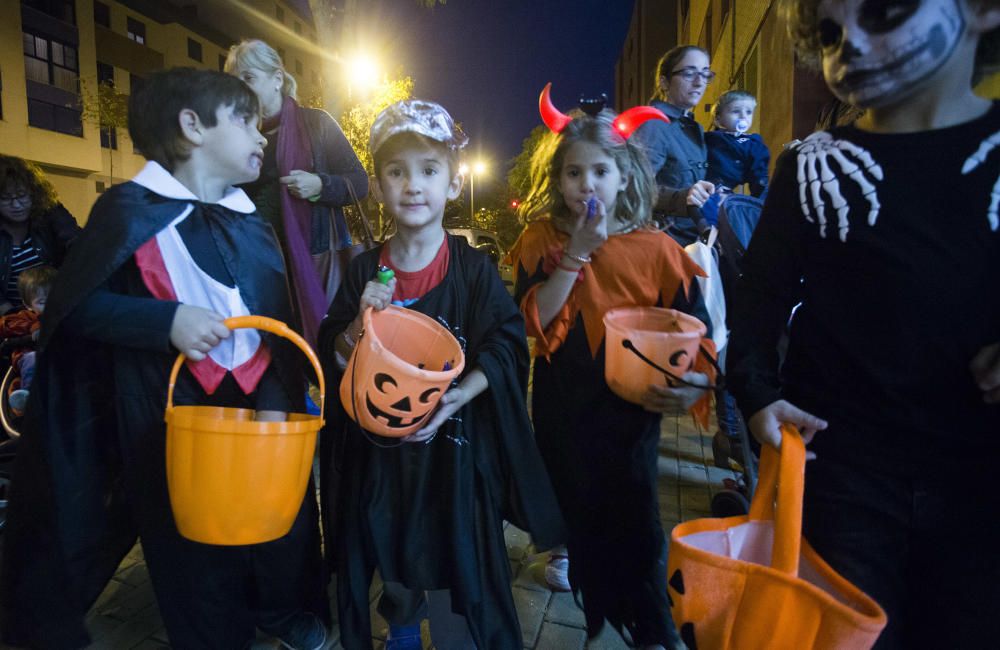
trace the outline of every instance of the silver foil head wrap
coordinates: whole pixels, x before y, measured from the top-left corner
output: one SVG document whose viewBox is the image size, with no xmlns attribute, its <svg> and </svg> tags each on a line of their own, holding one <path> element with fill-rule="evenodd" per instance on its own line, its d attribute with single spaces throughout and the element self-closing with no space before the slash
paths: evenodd
<svg viewBox="0 0 1000 650">
<path fill-rule="evenodd" d="M 370 130 L 369 150 L 372 155 L 391 137 L 400 133 L 413 132 L 442 143 L 453 149 L 462 149 L 468 142 L 468 137 L 455 123 L 447 111 L 437 103 L 420 100 L 404 100 L 388 106 L 375 119 Z"/>
</svg>

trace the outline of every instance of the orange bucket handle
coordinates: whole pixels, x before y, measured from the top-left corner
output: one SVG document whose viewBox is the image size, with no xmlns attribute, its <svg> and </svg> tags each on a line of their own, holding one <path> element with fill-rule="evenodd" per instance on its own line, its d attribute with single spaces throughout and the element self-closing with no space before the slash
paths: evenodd
<svg viewBox="0 0 1000 650">
<path fill-rule="evenodd" d="M 795 425 L 787 423 L 781 423 L 782 441 L 780 450 L 766 444 L 762 446 L 760 471 L 757 488 L 750 506 L 749 520 L 774 520 L 774 534 L 771 567 L 792 576 L 798 576 L 801 550 L 801 535 L 806 453 L 804 441 Z"/>
<path fill-rule="evenodd" d="M 325 412 L 325 379 L 318 358 L 315 353 L 302 337 L 282 322 L 268 317 L 249 315 L 228 318 L 222 322 L 229 329 L 253 328 L 271 333 L 291 341 L 303 352 L 314 368 L 319 382 L 320 400 L 320 420 L 323 420 Z M 181 367 L 186 358 L 184 354 L 180 353 L 174 363 L 169 380 L 167 402 L 167 410 L 173 410 L 173 395 L 176 381 Z"/>
</svg>

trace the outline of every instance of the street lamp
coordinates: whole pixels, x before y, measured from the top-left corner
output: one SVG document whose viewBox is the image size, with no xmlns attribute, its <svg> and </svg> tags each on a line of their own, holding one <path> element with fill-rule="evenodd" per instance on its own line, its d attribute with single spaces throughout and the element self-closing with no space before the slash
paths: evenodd
<svg viewBox="0 0 1000 650">
<path fill-rule="evenodd" d="M 352 91 L 356 87 L 361 91 L 367 90 L 374 86 L 378 80 L 378 66 L 373 58 L 365 54 L 358 54 L 348 62 L 348 93 L 349 99 L 352 95 Z"/>
<path fill-rule="evenodd" d="M 475 221 L 474 194 L 474 179 L 477 174 L 482 175 L 486 170 L 485 164 L 481 161 L 476 161 L 471 166 L 464 164 L 460 166 L 459 170 L 463 175 L 468 174 L 470 181 L 470 217 L 473 222 L 469 225 L 474 225 Z"/>
</svg>

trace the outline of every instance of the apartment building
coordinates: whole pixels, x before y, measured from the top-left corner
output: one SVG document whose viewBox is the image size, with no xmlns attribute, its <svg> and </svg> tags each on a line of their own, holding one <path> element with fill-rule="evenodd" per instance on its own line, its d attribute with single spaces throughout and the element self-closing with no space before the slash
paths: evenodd
<svg viewBox="0 0 1000 650">
<path fill-rule="evenodd" d="M 648 102 L 655 89 L 654 78 L 656 65 L 662 54 L 677 44 L 678 30 L 677 19 L 678 13 L 674 3 L 667 0 L 636 0 L 630 24 L 615 71 L 615 108 L 619 112 Z"/>
<path fill-rule="evenodd" d="M 183 0 L 5 0 L 0 3 L 0 153 L 22 157 L 39 163 L 55 186 L 63 203 L 83 223 L 94 201 L 110 184 L 125 181 L 140 169 L 145 160 L 136 153 L 124 129 L 99 129 L 92 110 L 84 110 L 84 102 L 92 102 L 99 82 L 111 82 L 118 92 L 127 94 L 151 71 L 176 65 L 221 70 L 229 47 L 243 37 L 263 38 L 280 51 L 290 72 L 300 81 L 300 96 L 318 96 L 321 74 L 315 32 L 306 0 L 204 0 L 194 3 Z"/>
</svg>

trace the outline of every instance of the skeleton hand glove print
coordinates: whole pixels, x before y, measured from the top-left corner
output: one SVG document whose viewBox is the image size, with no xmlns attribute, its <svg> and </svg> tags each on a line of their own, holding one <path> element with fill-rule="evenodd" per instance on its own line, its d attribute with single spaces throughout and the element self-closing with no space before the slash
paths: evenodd
<svg viewBox="0 0 1000 650">
<path fill-rule="evenodd" d="M 839 239 L 845 242 L 850 225 L 847 219 L 850 207 L 840 191 L 839 182 L 829 163 L 829 158 L 837 163 L 841 172 L 857 184 L 869 205 L 868 222 L 870 226 L 875 224 L 880 207 L 875 185 L 867 179 L 882 180 L 883 171 L 866 150 L 846 140 L 836 140 L 826 131 L 813 134 L 797 147 L 797 175 L 800 202 L 804 216 L 810 222 L 818 222 L 820 237 L 826 237 L 826 223 L 824 191 L 837 213 Z M 814 221 L 809 205 L 810 200 L 817 215 Z"/>
<path fill-rule="evenodd" d="M 822 61 L 824 77 L 831 89 L 842 101 L 860 108 L 878 107 L 903 100 L 932 76 L 948 61 L 965 31 L 965 18 L 957 0 L 823 0 L 819 6 L 819 43 L 822 49 Z"/>
<path fill-rule="evenodd" d="M 1000 131 L 992 135 L 981 143 L 977 151 L 967 159 L 963 165 L 962 171 L 963 175 L 970 173 L 984 163 L 991 152 L 1000 145 Z M 997 231 L 1000 226 L 1000 216 L 998 216 L 998 207 L 1000 207 L 1000 178 L 998 178 L 991 191 L 991 200 L 986 214 L 992 231 Z"/>
</svg>

